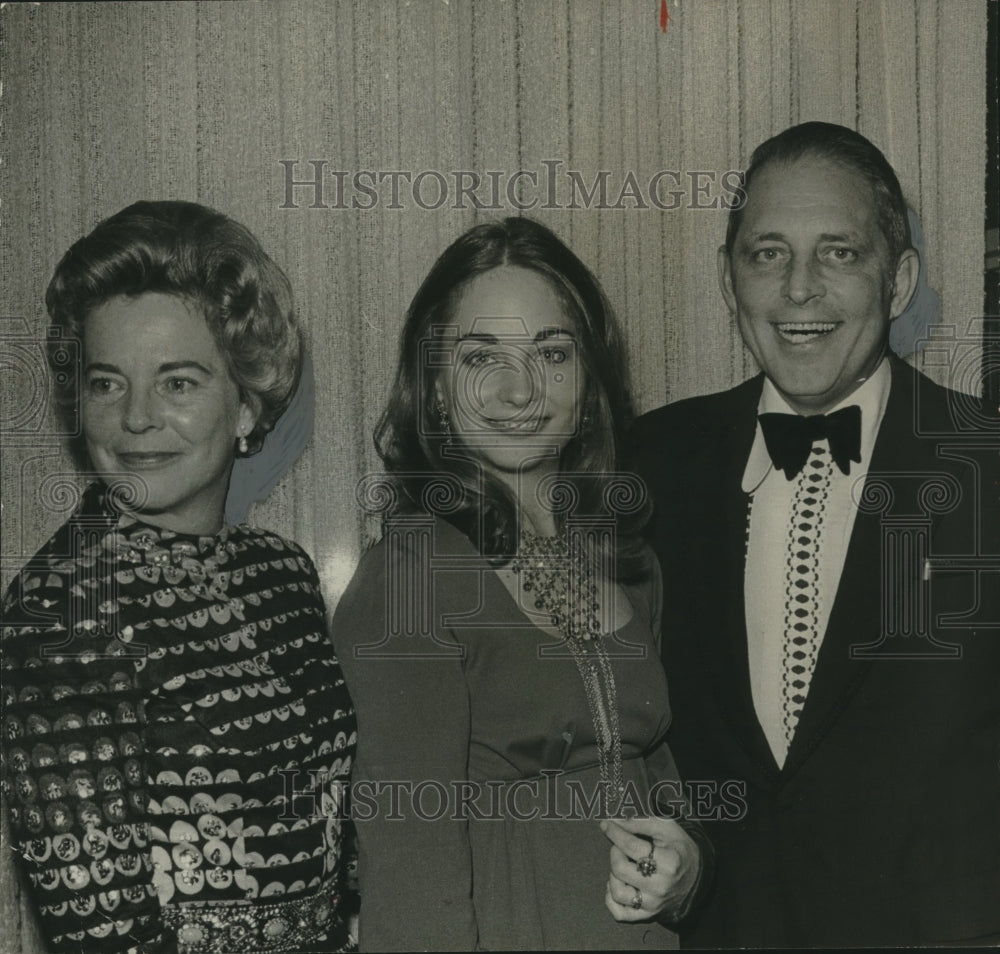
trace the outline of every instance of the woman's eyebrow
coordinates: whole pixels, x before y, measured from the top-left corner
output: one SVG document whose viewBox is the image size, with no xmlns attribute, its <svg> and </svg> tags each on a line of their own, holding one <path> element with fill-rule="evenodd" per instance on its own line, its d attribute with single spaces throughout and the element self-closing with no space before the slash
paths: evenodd
<svg viewBox="0 0 1000 954">
<path fill-rule="evenodd" d="M 524 336 L 512 335 L 497 336 L 493 334 L 478 332 L 470 332 L 457 339 L 461 341 L 474 340 L 495 344 L 503 340 L 516 340 L 525 341 Z M 574 334 L 571 330 L 558 326 L 549 326 L 539 331 L 531 340 L 536 343 L 552 337 L 562 336 L 576 339 Z"/>
<path fill-rule="evenodd" d="M 168 373 L 180 370 L 185 370 L 191 368 L 198 370 L 207 375 L 215 374 L 213 370 L 194 360 L 183 360 L 161 364 L 158 369 L 158 373 Z"/>
<path fill-rule="evenodd" d="M 571 330 L 557 326 L 551 326 L 543 329 L 535 335 L 534 341 L 539 342 L 552 337 L 563 336 L 575 339 L 575 335 Z"/>
<path fill-rule="evenodd" d="M 470 332 L 459 337 L 459 341 L 473 340 L 496 344 L 500 341 L 496 335 L 479 332 Z"/>
<path fill-rule="evenodd" d="M 180 360 L 182 361 L 167 362 L 160 365 L 157 369 L 157 374 L 169 373 L 181 370 L 192 369 L 199 370 L 204 374 L 210 376 L 214 374 L 213 370 L 194 360 Z M 123 373 L 118 366 L 103 362 L 89 362 L 85 368 L 85 372 L 98 371 L 119 374 Z"/>
</svg>

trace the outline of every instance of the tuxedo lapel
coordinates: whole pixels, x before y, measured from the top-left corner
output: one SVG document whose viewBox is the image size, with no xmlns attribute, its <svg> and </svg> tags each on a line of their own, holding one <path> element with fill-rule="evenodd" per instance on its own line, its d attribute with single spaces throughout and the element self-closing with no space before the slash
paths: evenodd
<svg viewBox="0 0 1000 954">
<path fill-rule="evenodd" d="M 741 485 L 756 430 L 756 415 L 762 381 L 762 376 L 750 393 L 734 405 L 730 419 L 731 427 L 726 440 L 718 442 L 705 469 L 703 528 L 704 539 L 720 549 L 706 555 L 705 563 L 712 583 L 706 588 L 707 624 L 703 629 L 702 647 L 704 671 L 711 674 L 719 707 L 724 713 L 733 734 L 750 759 L 766 778 L 776 779 L 778 769 L 757 717 L 750 687 L 744 592 L 744 571 L 747 519 L 750 498 Z"/>
<path fill-rule="evenodd" d="M 794 772 L 813 751 L 865 679 L 876 656 L 852 653 L 884 631 L 883 566 L 883 512 L 868 507 L 857 514 L 837 591 L 803 710 L 783 768 L 785 777 Z M 913 421 L 915 375 L 906 365 L 892 361 L 892 383 L 885 412 L 874 447 L 863 494 L 855 493 L 855 499 L 877 498 L 878 492 L 871 493 L 874 479 L 887 486 L 895 498 L 905 492 L 901 483 L 927 467 L 926 454 L 915 434 Z"/>
<path fill-rule="evenodd" d="M 794 772 L 815 748 L 846 704 L 859 687 L 872 663 L 872 658 L 852 658 L 851 647 L 866 641 L 863 635 L 881 632 L 881 528 L 879 514 L 859 513 L 854 526 L 838 588 L 803 709 L 783 767 L 786 776 Z"/>
</svg>

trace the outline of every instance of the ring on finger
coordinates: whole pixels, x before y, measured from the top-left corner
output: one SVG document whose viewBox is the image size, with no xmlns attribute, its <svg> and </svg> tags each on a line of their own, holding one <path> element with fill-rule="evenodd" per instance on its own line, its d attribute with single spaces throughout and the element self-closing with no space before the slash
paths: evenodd
<svg viewBox="0 0 1000 954">
<path fill-rule="evenodd" d="M 639 872 L 645 877 L 650 877 L 656 873 L 657 869 L 657 865 L 654 856 L 655 846 L 651 845 L 648 855 L 640 859 L 636 862 Z"/>
<path fill-rule="evenodd" d="M 641 890 L 637 888 L 634 888 L 635 894 L 629 905 L 635 910 L 641 909 L 643 904 L 643 898 Z"/>
</svg>

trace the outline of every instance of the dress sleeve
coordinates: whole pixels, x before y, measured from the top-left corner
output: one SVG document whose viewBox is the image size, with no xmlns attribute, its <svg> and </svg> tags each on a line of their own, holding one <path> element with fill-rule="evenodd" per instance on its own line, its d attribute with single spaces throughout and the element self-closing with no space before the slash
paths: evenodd
<svg viewBox="0 0 1000 954">
<path fill-rule="evenodd" d="M 3 602 L 2 631 L 3 692 L 2 781 L 10 816 L 12 848 L 32 891 L 48 949 L 57 952 L 165 952 L 177 949 L 174 936 L 164 928 L 152 879 L 146 808 L 143 714 L 134 661 L 122 655 L 123 642 L 100 621 L 107 606 L 98 606 L 88 582 L 56 568 L 21 572 Z"/>
<path fill-rule="evenodd" d="M 346 738 L 351 757 L 338 759 L 338 765 L 343 767 L 334 775 L 327 775 L 325 785 L 349 786 L 356 753 L 356 715 L 343 672 L 330 635 L 329 617 L 318 572 L 312 559 L 306 551 L 295 542 L 285 540 L 285 544 L 296 551 L 307 570 L 312 588 L 312 593 L 323 621 L 333 668 L 326 670 L 329 675 L 317 677 L 339 689 L 336 694 L 339 717 L 331 726 L 330 734 L 337 738 Z M 338 812 L 332 826 L 339 843 L 337 878 L 340 898 L 337 912 L 346 926 L 356 918 L 360 901 L 357 880 L 358 854 L 356 833 L 351 819 Z M 350 926 L 349 930 L 356 938 L 356 929 Z"/>
<path fill-rule="evenodd" d="M 470 712 L 462 649 L 444 623 L 454 582 L 436 586 L 430 572 L 429 548 L 384 541 L 364 557 L 334 616 L 333 638 L 358 717 L 358 750 L 352 782 L 353 813 L 359 840 L 360 940 L 362 950 L 473 950 L 478 937 L 472 898 L 472 865 L 467 820 L 455 816 L 455 790 L 468 776 Z"/>
</svg>

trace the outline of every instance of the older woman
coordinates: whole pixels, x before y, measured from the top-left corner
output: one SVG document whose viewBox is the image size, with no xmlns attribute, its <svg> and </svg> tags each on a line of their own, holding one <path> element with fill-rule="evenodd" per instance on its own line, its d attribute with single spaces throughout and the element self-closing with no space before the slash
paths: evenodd
<svg viewBox="0 0 1000 954">
<path fill-rule="evenodd" d="M 3 604 L 3 753 L 13 841 L 31 885 L 48 945 L 55 951 L 245 951 L 336 950 L 354 944 L 340 916 L 341 803 L 355 744 L 354 712 L 329 640 L 317 573 L 301 547 L 268 531 L 224 525 L 223 510 L 235 454 L 253 454 L 291 399 L 299 374 L 301 346 L 287 278 L 245 228 L 217 212 L 186 202 L 139 202 L 106 220 L 66 252 L 48 288 L 53 370 L 65 415 L 80 428 L 78 450 L 96 476 L 73 514 L 14 580 Z M 79 365 L 66 364 L 70 339 L 81 342 Z"/>
<path fill-rule="evenodd" d="M 647 514 L 640 486 L 617 472 L 617 447 L 629 412 L 620 339 L 606 299 L 592 274 L 552 232 L 525 218 L 474 227 L 440 255 L 412 302 L 403 328 L 396 380 L 376 438 L 388 481 L 366 486 L 368 503 L 384 506 L 386 536 L 364 558 L 336 612 L 334 632 L 360 721 L 355 811 L 360 845 L 360 946 L 370 950 L 540 949 L 676 947 L 670 925 L 689 910 L 701 869 L 697 826 L 648 814 L 683 812 L 683 796 L 664 736 L 670 720 L 665 677 L 658 657 L 660 572 L 639 534 Z"/>
</svg>

